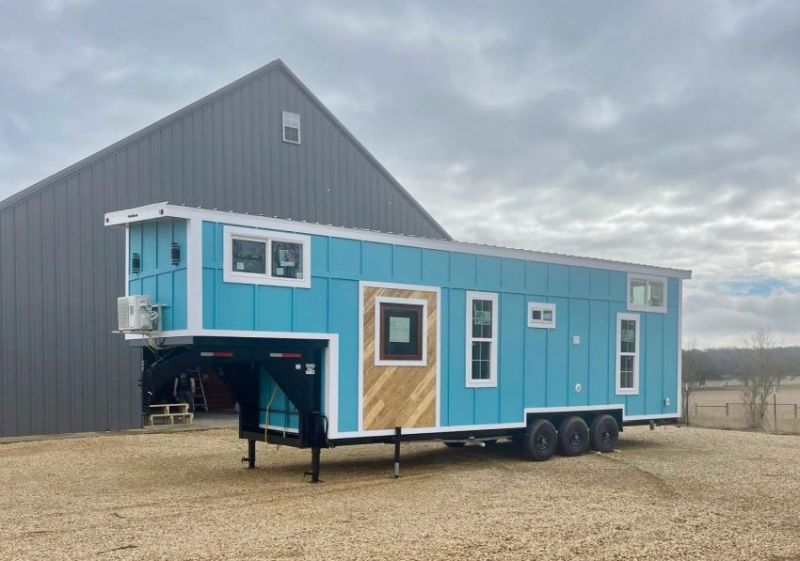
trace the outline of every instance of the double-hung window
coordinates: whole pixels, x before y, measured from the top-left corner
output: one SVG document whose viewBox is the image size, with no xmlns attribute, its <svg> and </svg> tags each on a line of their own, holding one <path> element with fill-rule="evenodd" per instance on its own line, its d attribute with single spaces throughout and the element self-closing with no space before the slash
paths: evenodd
<svg viewBox="0 0 800 561">
<path fill-rule="evenodd" d="M 663 277 L 657 277 L 645 275 L 628 274 L 628 286 L 627 309 L 635 311 L 656 312 L 666 313 L 667 305 L 667 280 Z"/>
<path fill-rule="evenodd" d="M 493 387 L 497 386 L 498 297 L 497 293 L 471 292 L 466 293 L 466 387 Z"/>
<path fill-rule="evenodd" d="M 224 236 L 223 265 L 224 269 L 223 278 L 224 282 L 237 283 L 292 286 L 310 288 L 310 240 L 309 236 L 248 228 L 224 226 Z"/>
<path fill-rule="evenodd" d="M 616 395 L 635 395 L 639 393 L 639 350 L 641 345 L 639 324 L 640 319 L 638 314 L 619 313 L 617 317 L 617 342 L 616 365 Z"/>
<path fill-rule="evenodd" d="M 284 111 L 282 113 L 282 120 L 283 142 L 294 144 L 301 144 L 300 121 L 300 114 Z"/>
</svg>

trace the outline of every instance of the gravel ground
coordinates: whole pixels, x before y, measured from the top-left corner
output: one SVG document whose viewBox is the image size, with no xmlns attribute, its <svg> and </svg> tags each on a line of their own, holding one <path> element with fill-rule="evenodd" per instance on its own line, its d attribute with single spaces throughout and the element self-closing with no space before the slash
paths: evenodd
<svg viewBox="0 0 800 561">
<path fill-rule="evenodd" d="M 323 559 L 527 559 L 765 559 L 800 560 L 800 437 L 669 427 L 652 432 L 643 427 L 625 430 L 617 452 L 531 463 L 520 460 L 516 448 L 508 442 L 489 448 L 447 449 L 439 443 L 403 444 L 402 479 L 391 479 L 392 447 L 380 444 L 323 450 L 323 485 L 309 485 L 302 480 L 310 452 L 258 444 L 259 469 L 246 471 L 238 461 L 246 447 L 233 430 L 108 436 L 28 442 L 0 445 L 0 559 Z"/>
</svg>

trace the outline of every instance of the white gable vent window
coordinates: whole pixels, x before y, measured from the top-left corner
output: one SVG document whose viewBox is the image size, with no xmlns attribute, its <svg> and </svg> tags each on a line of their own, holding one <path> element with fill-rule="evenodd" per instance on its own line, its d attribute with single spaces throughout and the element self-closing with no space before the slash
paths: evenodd
<svg viewBox="0 0 800 561">
<path fill-rule="evenodd" d="M 551 303 L 542 303 L 528 302 L 528 327 L 535 328 L 547 328 L 554 329 L 556 326 L 556 305 Z"/>
<path fill-rule="evenodd" d="M 300 144 L 301 140 L 300 125 L 300 114 L 283 111 L 282 116 L 283 141 L 289 143 Z"/>
<path fill-rule="evenodd" d="M 627 306 L 628 310 L 650 312 L 666 312 L 667 306 L 667 278 L 633 274 L 628 274 L 628 299 Z"/>
</svg>

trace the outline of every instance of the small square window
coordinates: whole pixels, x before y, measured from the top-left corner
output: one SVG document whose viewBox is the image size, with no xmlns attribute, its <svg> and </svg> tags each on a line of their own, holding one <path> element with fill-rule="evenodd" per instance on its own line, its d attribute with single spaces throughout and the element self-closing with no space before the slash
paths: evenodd
<svg viewBox="0 0 800 561">
<path fill-rule="evenodd" d="M 232 271 L 240 273 L 245 273 L 264 274 L 266 271 L 266 241 L 261 241 L 237 238 L 232 238 Z"/>
<path fill-rule="evenodd" d="M 273 240 L 272 243 L 272 257 L 271 262 L 272 276 L 277 278 L 302 279 L 304 274 L 303 267 L 303 244 Z"/>
<path fill-rule="evenodd" d="M 667 279 L 660 277 L 640 276 L 636 275 L 628 275 L 628 309 L 638 311 L 666 312 L 666 287 Z"/>
<path fill-rule="evenodd" d="M 547 303 L 542 303 L 528 302 L 528 327 L 537 328 L 548 328 L 552 329 L 556 327 L 556 309 L 555 304 Z"/>
<path fill-rule="evenodd" d="M 283 141 L 289 143 L 300 144 L 301 140 L 300 131 L 300 114 L 284 111 L 282 114 L 282 121 Z"/>
<path fill-rule="evenodd" d="M 381 323 L 380 327 L 381 349 L 380 356 L 381 360 L 401 360 L 418 361 L 422 359 L 421 329 L 423 307 L 418 305 L 410 305 L 390 303 L 381 303 Z"/>
<path fill-rule="evenodd" d="M 375 297 L 375 366 L 427 366 L 427 301 L 420 299 L 398 298 L 379 296 Z"/>
</svg>

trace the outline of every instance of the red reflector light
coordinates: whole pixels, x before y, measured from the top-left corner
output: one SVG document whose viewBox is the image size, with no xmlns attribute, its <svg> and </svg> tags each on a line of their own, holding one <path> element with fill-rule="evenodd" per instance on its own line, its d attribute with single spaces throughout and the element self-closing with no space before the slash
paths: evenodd
<svg viewBox="0 0 800 561">
<path fill-rule="evenodd" d="M 303 354 L 299 353 L 271 353 L 269 354 L 270 358 L 301 358 Z"/>
<path fill-rule="evenodd" d="M 202 357 L 211 357 L 230 358 L 234 358 L 234 352 L 201 352 L 200 355 Z"/>
</svg>

